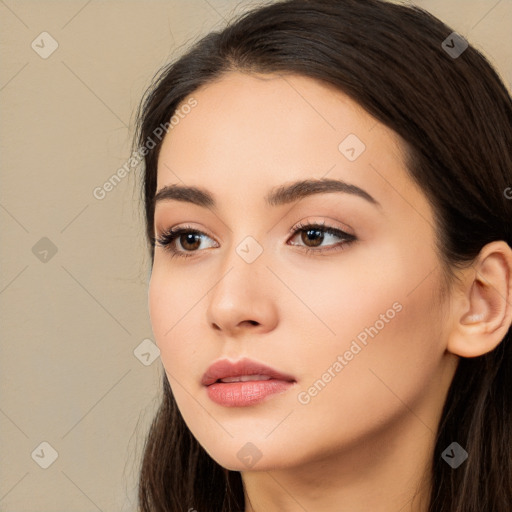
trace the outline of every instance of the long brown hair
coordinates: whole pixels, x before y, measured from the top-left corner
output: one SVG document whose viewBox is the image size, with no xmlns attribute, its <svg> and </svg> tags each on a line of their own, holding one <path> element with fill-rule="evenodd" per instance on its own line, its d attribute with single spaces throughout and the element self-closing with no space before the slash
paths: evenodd
<svg viewBox="0 0 512 512">
<path fill-rule="evenodd" d="M 178 59 L 162 68 L 145 94 L 137 111 L 136 147 L 144 146 L 157 127 L 169 122 L 179 105 L 199 88 L 231 70 L 270 73 L 295 73 L 330 83 L 361 105 L 364 109 L 403 138 L 407 155 L 407 169 L 411 178 L 419 185 L 435 210 L 437 250 L 448 277 L 455 277 L 454 269 L 471 263 L 485 244 L 500 239 L 512 246 L 512 202 L 505 193 L 512 185 L 512 102 L 508 91 L 487 59 L 470 45 L 466 47 L 447 25 L 419 7 L 395 4 L 382 0 L 286 0 L 248 11 L 221 31 L 209 33 Z M 512 335 L 511 329 L 494 351 L 476 358 L 461 358 L 449 390 L 438 429 L 433 459 L 432 489 L 429 512 L 511 512 L 512 506 Z M 164 373 L 162 401 L 146 440 L 139 480 L 139 507 L 142 512 L 172 512 L 192 509 L 211 512 L 243 511 L 245 507 L 241 473 L 224 469 L 212 459 L 198 443 L 185 424 Z M 154 254 L 153 228 L 158 156 L 162 140 L 145 155 L 142 189 L 151 262 Z M 455 440 L 470 454 L 467 460 L 454 471 L 440 455 Z"/>
</svg>

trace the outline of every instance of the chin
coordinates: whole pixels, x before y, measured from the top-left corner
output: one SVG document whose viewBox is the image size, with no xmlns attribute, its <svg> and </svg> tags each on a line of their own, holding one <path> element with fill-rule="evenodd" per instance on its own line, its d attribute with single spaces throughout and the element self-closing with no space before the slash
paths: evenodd
<svg viewBox="0 0 512 512">
<path fill-rule="evenodd" d="M 233 471 L 265 471 L 283 469 L 294 463 L 282 456 L 286 454 L 285 450 L 269 446 L 269 443 L 253 443 L 249 441 L 239 441 L 233 440 L 227 445 L 217 446 L 213 449 L 207 451 L 211 458 L 221 466 L 226 469 Z"/>
</svg>

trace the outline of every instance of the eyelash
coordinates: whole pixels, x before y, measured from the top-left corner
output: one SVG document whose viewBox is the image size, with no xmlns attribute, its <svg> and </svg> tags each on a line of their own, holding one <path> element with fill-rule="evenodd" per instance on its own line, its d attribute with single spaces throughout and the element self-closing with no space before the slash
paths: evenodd
<svg viewBox="0 0 512 512">
<path fill-rule="evenodd" d="M 290 230 L 290 234 L 294 236 L 300 233 L 315 230 L 343 239 L 343 241 L 327 249 L 315 249 L 301 246 L 306 254 L 322 254 L 332 251 L 342 250 L 348 245 L 357 240 L 355 236 L 333 227 L 327 226 L 323 223 L 299 223 Z M 172 257 L 177 256 L 183 258 L 193 257 L 200 250 L 190 251 L 180 251 L 175 248 L 175 242 L 182 234 L 208 235 L 189 226 L 183 226 L 176 228 L 170 228 L 157 237 L 153 239 L 154 244 L 159 246 L 170 252 Z M 296 243 L 291 245 L 297 246 Z"/>
</svg>

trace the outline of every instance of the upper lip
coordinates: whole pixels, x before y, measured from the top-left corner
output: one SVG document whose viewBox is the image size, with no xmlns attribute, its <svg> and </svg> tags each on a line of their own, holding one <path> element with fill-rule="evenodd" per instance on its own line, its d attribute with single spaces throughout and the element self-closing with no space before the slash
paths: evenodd
<svg viewBox="0 0 512 512">
<path fill-rule="evenodd" d="M 238 377 L 244 375 L 265 375 L 271 378 L 288 381 L 296 381 L 293 376 L 280 372 L 264 364 L 245 358 L 238 361 L 232 362 L 226 359 L 223 359 L 215 362 L 207 369 L 202 378 L 201 384 L 205 386 L 209 386 L 218 380 L 230 377 Z"/>
</svg>

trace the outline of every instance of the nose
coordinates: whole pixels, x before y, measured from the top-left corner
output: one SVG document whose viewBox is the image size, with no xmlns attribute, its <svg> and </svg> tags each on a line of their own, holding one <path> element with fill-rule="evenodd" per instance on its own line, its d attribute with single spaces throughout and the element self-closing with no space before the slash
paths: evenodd
<svg viewBox="0 0 512 512">
<path fill-rule="evenodd" d="M 208 324 L 215 330 L 226 335 L 233 336 L 241 335 L 248 331 L 255 333 L 265 333 L 275 328 L 278 321 L 277 299 L 275 278 L 266 265 L 263 255 L 251 263 L 246 263 L 233 249 L 233 254 L 228 258 L 219 279 L 207 295 L 208 304 L 207 311 Z"/>
</svg>

